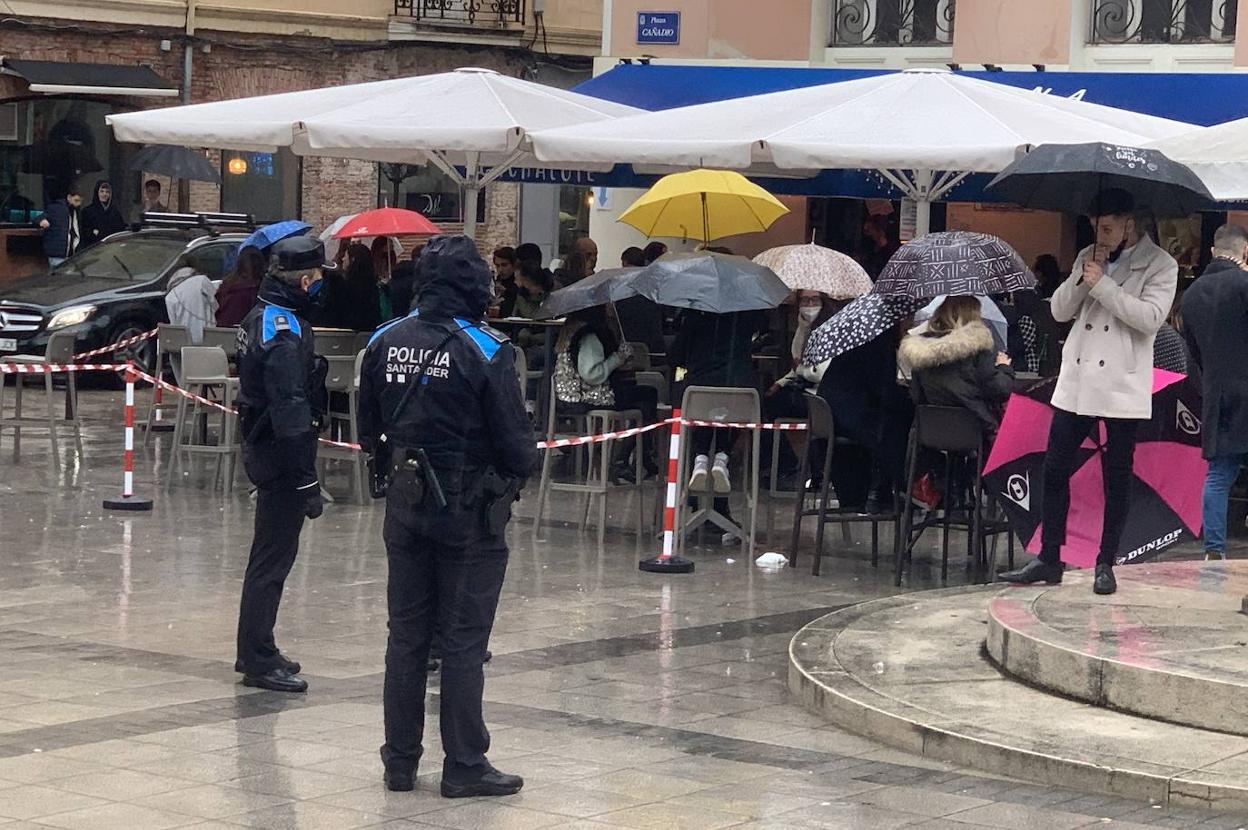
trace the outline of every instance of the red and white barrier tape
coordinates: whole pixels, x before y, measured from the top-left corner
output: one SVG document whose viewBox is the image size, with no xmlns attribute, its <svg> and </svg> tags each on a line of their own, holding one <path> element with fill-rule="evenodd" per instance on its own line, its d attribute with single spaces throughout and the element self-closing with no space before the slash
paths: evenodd
<svg viewBox="0 0 1248 830">
<path fill-rule="evenodd" d="M 119 350 L 157 336 L 159 330 L 155 328 L 132 337 L 127 338 L 112 344 L 85 352 L 73 355 L 73 361 L 81 360 L 96 356 L 113 353 Z"/>
<path fill-rule="evenodd" d="M 784 431 L 803 431 L 808 428 L 806 423 L 741 423 L 683 419 L 683 423 L 688 426 L 703 427 L 713 427 L 739 429 L 758 429 Z"/>
<path fill-rule="evenodd" d="M 659 429 L 676 422 L 674 419 L 666 419 L 658 422 L 640 427 L 632 428 L 614 432 L 537 442 L 537 449 L 549 449 L 573 446 L 623 439 Z"/>
<path fill-rule="evenodd" d="M 14 363 L 0 363 L 0 374 L 37 374 L 92 371 L 123 371 L 128 368 L 128 364 L 67 364 L 45 363 L 36 364 Z"/>
</svg>

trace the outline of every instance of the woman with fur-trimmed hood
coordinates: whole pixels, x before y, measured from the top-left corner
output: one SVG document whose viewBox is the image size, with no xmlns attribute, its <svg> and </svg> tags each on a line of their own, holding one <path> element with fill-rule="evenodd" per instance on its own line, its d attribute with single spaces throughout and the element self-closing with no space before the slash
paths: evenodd
<svg viewBox="0 0 1248 830">
<path fill-rule="evenodd" d="M 925 331 L 911 334 L 904 338 L 900 347 L 900 360 L 911 368 L 911 395 L 917 405 L 956 406 L 972 410 L 987 430 L 995 432 L 999 425 L 1003 405 L 1011 393 L 1014 374 L 1008 355 L 995 350 L 993 335 L 982 319 L 979 300 L 972 296 L 950 296 L 942 303 L 930 320 Z"/>
</svg>

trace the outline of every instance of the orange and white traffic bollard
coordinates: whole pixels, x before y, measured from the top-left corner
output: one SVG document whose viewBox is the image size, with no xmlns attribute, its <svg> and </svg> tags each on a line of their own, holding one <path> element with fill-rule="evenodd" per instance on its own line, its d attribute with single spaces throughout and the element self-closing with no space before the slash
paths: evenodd
<svg viewBox="0 0 1248 830">
<path fill-rule="evenodd" d="M 125 401 L 124 416 L 125 428 L 123 478 L 123 492 L 120 498 L 104 499 L 103 506 L 106 510 L 147 511 L 152 509 L 153 504 L 151 499 L 135 497 L 133 484 L 135 404 L 135 387 L 137 376 L 132 367 L 126 369 L 125 378 Z"/>
<path fill-rule="evenodd" d="M 663 552 L 659 555 L 639 562 L 639 569 L 646 572 L 683 574 L 693 572 L 696 564 L 688 559 L 674 555 L 675 541 L 675 519 L 677 503 L 679 496 L 679 466 L 681 427 L 681 410 L 676 409 L 673 413 L 669 446 L 669 460 L 664 518 Z"/>
</svg>

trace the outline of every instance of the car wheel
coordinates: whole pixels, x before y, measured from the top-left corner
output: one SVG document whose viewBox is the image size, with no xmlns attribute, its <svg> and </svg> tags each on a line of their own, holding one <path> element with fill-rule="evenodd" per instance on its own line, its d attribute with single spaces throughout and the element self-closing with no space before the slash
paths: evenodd
<svg viewBox="0 0 1248 830">
<path fill-rule="evenodd" d="M 149 374 L 154 373 L 156 362 L 156 338 L 150 338 L 115 350 L 111 356 L 113 363 L 121 364 L 132 361 L 138 369 Z M 116 343 L 143 334 L 152 328 L 139 321 L 132 320 L 120 323 L 111 330 L 107 338 L 108 343 Z"/>
</svg>

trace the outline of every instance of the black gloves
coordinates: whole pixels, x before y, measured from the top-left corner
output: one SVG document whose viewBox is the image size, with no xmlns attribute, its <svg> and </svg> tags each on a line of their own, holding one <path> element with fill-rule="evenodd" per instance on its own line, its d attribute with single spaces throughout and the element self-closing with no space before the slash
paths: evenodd
<svg viewBox="0 0 1248 830">
<path fill-rule="evenodd" d="M 323 512 L 324 502 L 318 484 L 315 488 L 311 488 L 303 504 L 303 513 L 309 519 L 315 519 L 321 516 Z"/>
</svg>

